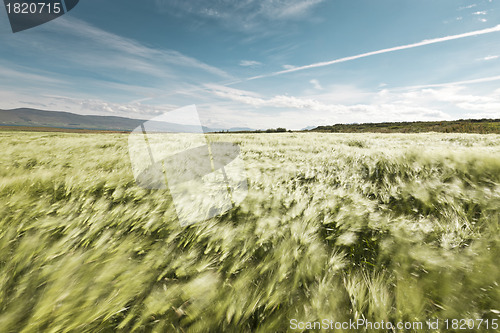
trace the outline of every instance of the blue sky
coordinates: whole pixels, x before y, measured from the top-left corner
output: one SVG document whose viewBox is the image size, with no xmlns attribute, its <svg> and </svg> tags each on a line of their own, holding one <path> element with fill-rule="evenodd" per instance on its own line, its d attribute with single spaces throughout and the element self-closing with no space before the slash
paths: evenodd
<svg viewBox="0 0 500 333">
<path fill-rule="evenodd" d="M 390 121 L 445 120 L 464 118 L 500 118 L 500 0 L 244 0 L 240 1 L 170 0 L 83 0 L 69 14 L 41 26 L 15 34 L 11 32 L 5 9 L 0 9 L 0 108 L 28 107 L 85 114 L 113 115 L 150 119 L 163 112 L 196 103 L 204 125 L 219 128 L 242 127 L 261 128 L 282 127 L 298 129 L 308 126 L 341 123 Z"/>
</svg>

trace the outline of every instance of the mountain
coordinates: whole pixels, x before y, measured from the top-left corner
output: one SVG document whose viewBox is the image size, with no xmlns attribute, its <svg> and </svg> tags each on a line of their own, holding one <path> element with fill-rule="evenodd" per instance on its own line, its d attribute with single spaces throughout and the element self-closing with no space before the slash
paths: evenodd
<svg viewBox="0 0 500 333">
<path fill-rule="evenodd" d="M 47 127 L 74 129 L 105 130 L 130 131 L 139 126 L 144 120 L 133 119 L 121 117 L 107 116 L 99 116 L 79 115 L 66 112 L 48 111 L 25 108 L 20 108 L 9 110 L 0 110 L 0 125 L 7 126 Z"/>
<path fill-rule="evenodd" d="M 70 129 L 99 130 L 112 131 L 121 131 L 130 132 L 148 120 L 111 116 L 80 115 L 67 112 L 49 111 L 26 108 L 16 108 L 18 109 L 4 110 L 0 109 L 0 126 L 39 127 Z M 153 121 L 148 121 L 148 131 L 167 132 L 186 132 L 190 133 L 198 131 L 198 127 L 194 126 L 163 122 Z M 203 132 L 213 132 L 222 131 L 222 129 L 214 129 L 203 127 Z M 236 128 L 228 131 L 239 131 L 242 129 Z"/>
</svg>

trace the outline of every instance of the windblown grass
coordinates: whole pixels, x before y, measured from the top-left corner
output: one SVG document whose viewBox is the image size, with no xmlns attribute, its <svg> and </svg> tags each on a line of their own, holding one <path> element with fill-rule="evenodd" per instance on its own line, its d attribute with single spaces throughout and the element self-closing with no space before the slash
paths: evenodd
<svg viewBox="0 0 500 333">
<path fill-rule="evenodd" d="M 288 133 L 280 134 L 210 135 L 210 140 L 240 143 L 249 179 L 249 194 L 240 206 L 222 216 L 184 228 L 179 225 L 171 199 L 167 190 L 146 190 L 135 186 L 127 151 L 127 135 L 116 134 L 0 133 L 0 294 L 0 331 L 5 332 L 130 332 L 266 332 L 289 331 L 291 318 L 300 321 L 366 319 L 373 321 L 423 321 L 435 318 L 499 318 L 500 290 L 500 135 L 447 135 L 441 134 L 409 135 Z"/>
</svg>

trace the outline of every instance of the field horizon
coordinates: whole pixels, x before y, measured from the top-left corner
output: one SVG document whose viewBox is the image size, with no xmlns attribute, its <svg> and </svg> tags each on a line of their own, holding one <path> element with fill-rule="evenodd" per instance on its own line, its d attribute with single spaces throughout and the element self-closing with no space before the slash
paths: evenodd
<svg viewBox="0 0 500 333">
<path fill-rule="evenodd" d="M 22 108 L 7 110 L 0 109 L 0 130 L 9 131 L 29 131 L 83 133 L 128 133 L 147 120 L 112 116 L 83 115 L 67 112 Z M 299 130 L 292 130 L 292 132 L 306 132 L 310 131 L 332 133 L 456 133 L 500 134 L 500 119 L 476 119 L 425 121 L 418 121 L 340 124 L 328 125 L 308 126 Z M 283 127 L 271 128 L 258 130 L 246 127 L 234 127 L 227 129 L 219 129 L 202 126 L 205 133 L 272 133 L 290 131 Z M 186 130 L 192 130 L 191 126 L 186 126 L 177 124 L 165 123 L 160 127 L 173 132 L 182 132 Z"/>
</svg>

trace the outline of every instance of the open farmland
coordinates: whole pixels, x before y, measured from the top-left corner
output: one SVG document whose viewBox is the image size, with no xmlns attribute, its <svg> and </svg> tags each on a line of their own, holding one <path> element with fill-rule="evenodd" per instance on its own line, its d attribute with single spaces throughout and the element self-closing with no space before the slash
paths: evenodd
<svg viewBox="0 0 500 333">
<path fill-rule="evenodd" d="M 477 319 L 500 320 L 500 135 L 452 134 L 330 134 L 322 133 L 238 134 L 209 135 L 209 140 L 239 143 L 247 171 L 249 192 L 242 204 L 224 215 L 184 228 L 179 225 L 168 190 L 146 190 L 134 185 L 125 134 L 100 134 L 0 132 L 0 326 L 2 332 L 151 332 L 291 332 L 290 321 L 307 322 L 327 319 L 339 322 L 362 319 L 374 322 L 421 322 L 434 319 Z M 442 326 L 439 332 L 453 331 Z"/>
</svg>

